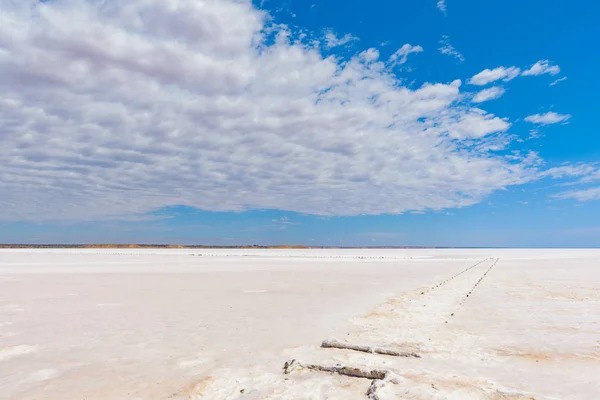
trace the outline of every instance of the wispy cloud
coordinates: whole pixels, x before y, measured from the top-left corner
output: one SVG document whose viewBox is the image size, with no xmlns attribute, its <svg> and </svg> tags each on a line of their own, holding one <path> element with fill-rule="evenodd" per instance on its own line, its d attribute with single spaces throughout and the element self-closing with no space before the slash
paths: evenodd
<svg viewBox="0 0 600 400">
<path fill-rule="evenodd" d="M 563 186 L 570 185 L 587 185 L 587 184 L 600 181 L 600 165 L 597 163 L 581 163 L 579 164 L 568 164 L 551 168 L 540 173 L 540 177 L 550 177 L 554 179 L 563 179 L 576 178 L 576 181 L 567 182 L 562 184 Z"/>
<path fill-rule="evenodd" d="M 390 59 L 389 59 L 392 64 L 397 65 L 406 63 L 409 54 L 415 53 L 419 53 L 424 51 L 422 47 L 418 45 L 417 46 L 413 46 L 409 44 L 404 44 L 401 48 L 391 55 Z"/>
<path fill-rule="evenodd" d="M 493 87 L 486 89 L 482 90 L 476 94 L 473 98 L 473 102 L 479 103 L 499 98 L 505 93 L 505 89 L 502 87 Z"/>
<path fill-rule="evenodd" d="M 529 137 L 526 139 L 528 140 L 541 138 L 544 136 L 540 129 L 534 128 L 536 129 L 530 129 L 529 133 Z"/>
<path fill-rule="evenodd" d="M 539 173 L 540 178 L 551 178 L 557 180 L 561 180 L 560 187 L 570 186 L 574 188 L 551 195 L 552 198 L 561 199 L 573 199 L 581 202 L 597 200 L 600 200 L 600 186 L 589 186 L 600 182 L 600 163 L 580 163 L 574 164 L 566 163 L 566 164 L 548 169 Z"/>
<path fill-rule="evenodd" d="M 568 79 L 569 78 L 565 76 L 565 77 L 560 78 L 550 83 L 550 86 L 554 86 L 559 83 Z"/>
<path fill-rule="evenodd" d="M 465 57 L 450 43 L 449 36 L 445 35 L 443 35 L 441 40 L 438 42 L 442 45 L 438 49 L 441 53 L 455 58 L 460 61 L 463 62 L 465 61 Z"/>
<path fill-rule="evenodd" d="M 469 79 L 467 83 L 474 85 L 482 86 L 495 81 L 500 80 L 509 81 L 517 77 L 521 72 L 520 68 L 513 66 L 509 67 L 505 67 L 501 66 L 494 69 L 486 69 L 480 72 Z"/>
<path fill-rule="evenodd" d="M 358 38 L 350 34 L 347 34 L 341 37 L 337 37 L 337 35 L 332 31 L 327 31 L 325 35 L 325 44 L 327 48 L 332 48 L 345 45 L 354 41 L 360 40 Z"/>
<path fill-rule="evenodd" d="M 524 70 L 516 66 L 506 67 L 502 66 L 494 69 L 486 69 L 478 73 L 468 80 L 468 83 L 475 85 L 485 85 L 498 80 L 510 81 L 520 75 L 523 76 L 536 76 L 544 74 L 557 75 L 560 71 L 560 67 L 556 65 L 550 65 L 550 61 L 546 60 L 540 60 L 528 69 Z M 555 84 L 561 80 L 557 80 Z"/>
<path fill-rule="evenodd" d="M 438 0 L 437 3 L 437 8 L 445 15 L 447 15 L 447 9 L 446 0 Z"/>
<path fill-rule="evenodd" d="M 525 121 L 532 123 L 544 125 L 554 124 L 567 121 L 571 118 L 571 114 L 560 114 L 553 112 L 549 112 L 542 114 L 536 114 L 525 117 Z"/>
<path fill-rule="evenodd" d="M 286 230 L 288 226 L 293 225 L 299 225 L 297 224 L 299 223 L 290 221 L 288 217 L 285 216 L 280 218 L 274 219 L 271 220 L 271 223 L 264 226 L 265 227 L 275 228 L 281 230 Z"/>
<path fill-rule="evenodd" d="M 585 189 L 565 191 L 551 196 L 558 199 L 573 199 L 581 202 L 597 200 L 600 200 L 600 187 L 594 187 Z"/>
<path fill-rule="evenodd" d="M 544 74 L 557 75 L 560 71 L 560 67 L 556 65 L 550 65 L 550 60 L 540 60 L 528 69 L 522 72 L 522 76 L 536 76 Z"/>
</svg>

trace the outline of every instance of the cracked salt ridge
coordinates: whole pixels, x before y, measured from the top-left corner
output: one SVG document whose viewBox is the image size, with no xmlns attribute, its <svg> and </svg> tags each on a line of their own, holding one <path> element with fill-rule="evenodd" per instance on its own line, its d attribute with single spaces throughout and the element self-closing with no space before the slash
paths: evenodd
<svg viewBox="0 0 600 400">
<path fill-rule="evenodd" d="M 286 381 L 280 370 L 285 359 L 297 358 L 311 364 L 333 365 L 338 364 L 398 371 L 406 380 L 401 384 L 381 389 L 381 398 L 397 398 L 407 392 L 415 398 L 518 398 L 534 392 L 536 399 L 553 396 L 569 399 L 593 398 L 591 384 L 600 373 L 592 358 L 598 334 L 598 322 L 592 319 L 598 298 L 598 251 L 464 250 L 421 250 L 429 259 L 409 261 L 328 259 L 290 259 L 282 257 L 220 258 L 184 257 L 136 256 L 136 266 L 118 264 L 118 254 L 106 266 L 85 268 L 85 255 L 53 254 L 83 267 L 61 270 L 59 275 L 46 275 L 42 257 L 33 275 L 21 274 L 22 282 L 0 286 L 4 301 L 21 304 L 29 311 L 9 315 L 28 343 L 43 343 L 46 350 L 0 363 L 0 385 L 9 398 L 46 398 L 85 397 L 89 399 L 137 397 L 152 399 L 177 398 L 229 399 L 249 398 L 296 399 L 304 398 L 363 399 L 371 382 L 333 375 L 302 372 Z M 338 337 L 352 343 L 386 346 L 396 350 L 423 351 L 421 360 L 394 360 L 389 357 L 336 350 L 328 353 L 317 346 L 326 337 Z M 445 280 L 479 260 L 496 257 L 502 258 L 451 320 L 448 313 L 480 277 L 485 267 L 475 268 L 424 296 L 420 292 Z M 43 394 L 19 379 L 49 366 L 47 342 L 52 346 L 52 366 L 70 371 L 44 383 Z M 114 312 L 79 313 L 78 304 L 96 304 L 116 300 L 124 306 Z M 82 303 L 68 299 L 35 302 L 30 294 L 67 293 L 77 288 Z M 548 326 L 569 328 L 573 323 L 580 327 L 575 338 L 568 330 L 547 332 Z M 339 315 L 364 315 L 345 326 Z M 380 292 L 398 293 L 377 307 Z M 243 295 L 248 288 L 270 290 L 259 296 Z M 80 314 L 77 324 L 70 326 L 68 314 Z M 578 293 L 578 301 L 572 302 L 561 293 Z M 28 329 L 27 321 L 35 321 L 42 329 Z M 362 285 L 380 280 L 379 287 Z M 207 365 L 192 362 L 206 357 Z M 588 357 L 563 358 L 569 354 Z M 544 289 L 531 289 L 536 282 Z M 556 299 L 546 299 L 549 290 Z"/>
</svg>

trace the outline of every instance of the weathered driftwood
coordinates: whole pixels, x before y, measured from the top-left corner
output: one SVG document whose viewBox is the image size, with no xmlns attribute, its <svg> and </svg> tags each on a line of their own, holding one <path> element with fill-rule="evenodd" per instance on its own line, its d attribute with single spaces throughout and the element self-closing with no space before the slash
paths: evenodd
<svg viewBox="0 0 600 400">
<path fill-rule="evenodd" d="M 411 352 L 400 352 L 383 348 L 370 346 L 356 345 L 345 343 L 335 340 L 326 340 L 322 342 L 321 347 L 326 348 L 332 348 L 345 349 L 369 353 L 373 353 L 392 356 L 403 357 L 411 357 L 418 358 L 422 357 L 419 354 Z"/>
<path fill-rule="evenodd" d="M 381 400 L 377 392 L 389 383 L 397 384 L 401 382 L 403 378 L 399 377 L 389 371 L 385 378 L 381 379 L 373 380 L 366 393 L 367 397 L 371 400 Z"/>
<path fill-rule="evenodd" d="M 353 377 L 371 379 L 372 382 L 367 391 L 366 394 L 370 400 L 379 400 L 379 397 L 377 393 L 380 389 L 389 383 L 397 384 L 401 382 L 403 378 L 388 370 L 367 370 L 359 368 L 339 365 L 329 367 L 312 364 L 304 364 L 294 359 L 284 363 L 284 373 L 289 374 L 297 369 L 306 369 L 316 371 L 332 373 Z"/>
<path fill-rule="evenodd" d="M 304 364 L 296 360 L 292 360 L 285 363 L 284 368 L 284 372 L 288 374 L 297 369 L 306 369 L 324 372 L 335 373 L 347 376 L 370 379 L 384 379 L 389 370 L 367 370 L 339 365 L 329 367 L 312 364 Z"/>
</svg>

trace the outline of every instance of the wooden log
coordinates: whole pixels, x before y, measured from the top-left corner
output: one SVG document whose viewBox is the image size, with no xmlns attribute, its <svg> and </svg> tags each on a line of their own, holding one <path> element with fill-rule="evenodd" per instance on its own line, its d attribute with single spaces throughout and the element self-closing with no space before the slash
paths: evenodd
<svg viewBox="0 0 600 400">
<path fill-rule="evenodd" d="M 390 383 L 397 384 L 401 382 L 404 379 L 389 370 L 380 370 L 376 369 L 372 370 L 368 370 L 355 367 L 350 367 L 341 365 L 331 366 L 323 366 L 312 364 L 304 364 L 294 359 L 284 363 L 284 373 L 289 374 L 297 369 L 305 369 L 323 372 L 334 373 L 351 377 L 370 379 L 373 380 L 366 393 L 367 397 L 371 400 L 379 400 L 378 392 L 381 388 Z"/>
<path fill-rule="evenodd" d="M 367 397 L 371 400 L 381 400 L 377 392 L 389 383 L 397 384 L 401 382 L 403 378 L 399 377 L 389 371 L 383 379 L 373 380 L 366 393 Z"/>
<path fill-rule="evenodd" d="M 379 347 L 366 346 L 362 345 L 356 345 L 345 343 L 335 340 L 326 340 L 322 342 L 321 347 L 326 348 L 334 348 L 351 350 L 369 353 L 373 353 L 392 356 L 402 357 L 406 357 L 421 358 L 419 354 L 411 352 L 400 352 Z"/>
<path fill-rule="evenodd" d="M 350 367 L 339 365 L 329 367 L 312 364 L 304 364 L 294 359 L 285 363 L 284 368 L 284 373 L 288 374 L 297 369 L 307 369 L 317 371 L 333 373 L 354 377 L 370 379 L 384 379 L 388 370 L 365 370 L 358 368 Z"/>
</svg>

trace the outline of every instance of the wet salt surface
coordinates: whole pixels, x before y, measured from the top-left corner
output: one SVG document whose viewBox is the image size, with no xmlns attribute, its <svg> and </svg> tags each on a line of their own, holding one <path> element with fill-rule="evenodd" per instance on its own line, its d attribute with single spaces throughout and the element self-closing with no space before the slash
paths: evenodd
<svg viewBox="0 0 600 400">
<path fill-rule="evenodd" d="M 204 398 L 208 399 L 269 398 L 363 398 L 368 381 L 309 372 L 283 376 L 280 369 L 288 358 L 333 365 L 337 363 L 391 368 L 406 378 L 402 384 L 386 389 L 388 398 L 503 398 L 593 398 L 600 369 L 600 251 L 584 250 L 227 250 L 6 250 L 0 252 L 0 398 L 13 399 L 113 398 L 122 399 Z M 318 348 L 325 338 L 422 352 L 422 360 L 402 360 L 341 350 Z M 482 260 L 480 264 L 452 279 L 448 279 Z"/>
</svg>

